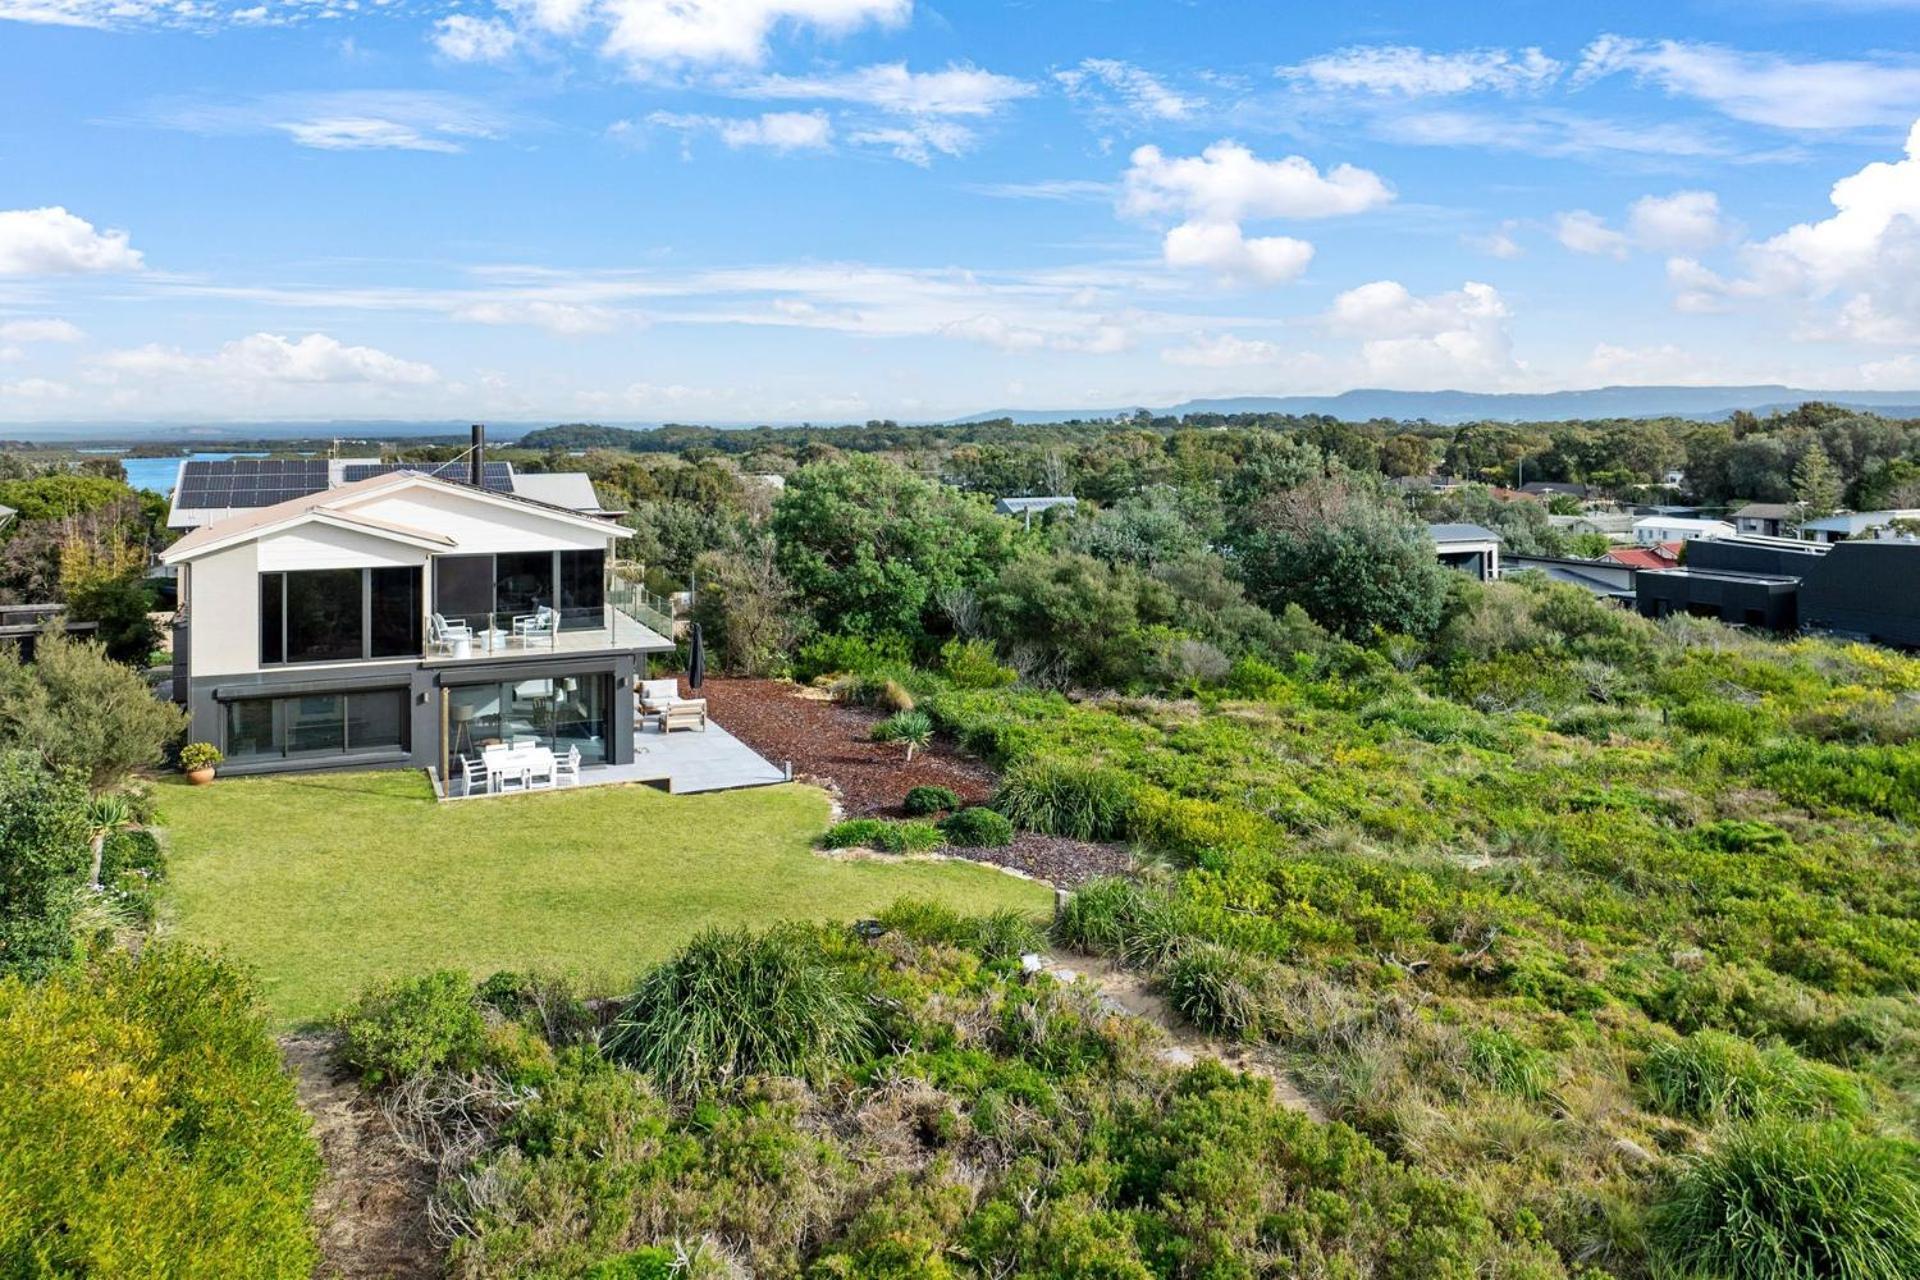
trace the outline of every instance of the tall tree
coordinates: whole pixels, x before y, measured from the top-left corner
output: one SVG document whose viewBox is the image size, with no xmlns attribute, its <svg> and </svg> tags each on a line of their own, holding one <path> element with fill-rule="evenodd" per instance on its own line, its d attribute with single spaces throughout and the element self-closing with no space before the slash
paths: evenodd
<svg viewBox="0 0 1920 1280">
<path fill-rule="evenodd" d="M 1838 505 L 1842 489 L 1841 480 L 1825 449 L 1818 441 L 1811 442 L 1793 470 L 1792 485 L 1795 500 L 1800 506 L 1804 519 L 1818 518 L 1832 513 Z"/>
</svg>

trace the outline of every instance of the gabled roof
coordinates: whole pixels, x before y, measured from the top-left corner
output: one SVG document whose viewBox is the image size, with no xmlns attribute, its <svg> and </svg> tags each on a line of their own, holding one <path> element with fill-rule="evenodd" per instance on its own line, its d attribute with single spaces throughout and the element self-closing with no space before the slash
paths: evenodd
<svg viewBox="0 0 1920 1280">
<path fill-rule="evenodd" d="M 172 565 L 227 546 L 256 539 L 278 530 L 313 523 L 351 529 L 430 549 L 456 546 L 453 539 L 437 531 L 395 523 L 354 509 L 375 497 L 419 486 L 458 494 L 477 503 L 531 509 L 552 520 L 603 530 L 613 536 L 628 536 L 630 531 L 612 521 L 521 497 L 489 491 L 411 471 L 384 473 L 266 507 L 248 510 L 192 531 L 161 553 L 161 562 Z"/>
<path fill-rule="evenodd" d="M 1791 519 L 1796 513 L 1796 508 L 1791 504 L 1755 502 L 1746 505 L 1733 512 L 1729 518 L 1738 519 L 1744 518 L 1749 519 L 1776 520 Z"/>
<path fill-rule="evenodd" d="M 1475 523 L 1435 523 L 1427 526 L 1430 537 L 1437 543 L 1484 542 L 1500 542 L 1499 534 Z"/>
</svg>

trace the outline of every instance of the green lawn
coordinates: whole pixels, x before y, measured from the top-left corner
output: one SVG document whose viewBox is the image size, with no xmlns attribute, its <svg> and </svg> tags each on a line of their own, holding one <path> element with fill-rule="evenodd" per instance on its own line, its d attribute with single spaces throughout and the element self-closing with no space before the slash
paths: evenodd
<svg viewBox="0 0 1920 1280">
<path fill-rule="evenodd" d="M 289 1026 L 325 1017 L 373 977 L 453 966 L 480 977 L 500 968 L 550 966 L 577 972 L 599 989 L 616 992 L 704 925 L 768 924 L 779 919 L 857 919 L 906 894 L 933 897 L 968 911 L 1012 907 L 1040 914 L 1050 909 L 1050 889 L 985 868 L 954 862 L 849 862 L 821 857 L 810 846 L 829 818 L 825 794 L 799 784 L 678 798 L 643 786 L 612 786 L 453 804 L 437 804 L 419 773 L 398 771 L 221 780 L 211 787 L 167 786 L 160 803 L 170 835 L 173 920 L 181 937 L 216 945 L 255 966 L 276 1020 Z"/>
</svg>

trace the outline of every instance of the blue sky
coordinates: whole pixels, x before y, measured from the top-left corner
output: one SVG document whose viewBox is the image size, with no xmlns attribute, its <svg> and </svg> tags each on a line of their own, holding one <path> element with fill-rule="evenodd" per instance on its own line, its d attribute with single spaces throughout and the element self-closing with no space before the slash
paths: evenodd
<svg viewBox="0 0 1920 1280">
<path fill-rule="evenodd" d="M 0 422 L 367 417 L 728 421 L 930 419 L 1004 406 L 1106 408 L 1208 395 L 1336 391 L 1357 386 L 1531 390 L 1631 382 L 1781 382 L 1820 387 L 1920 388 L 1920 142 L 1920 0 L 1761 0 L 1742 3 L 1289 6 L 1269 3 L 913 3 L 909 0 L 0 0 Z"/>
</svg>

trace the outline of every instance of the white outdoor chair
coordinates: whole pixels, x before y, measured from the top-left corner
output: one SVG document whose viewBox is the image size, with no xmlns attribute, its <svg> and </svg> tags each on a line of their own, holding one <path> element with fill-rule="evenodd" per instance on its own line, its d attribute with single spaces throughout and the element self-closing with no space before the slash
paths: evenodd
<svg viewBox="0 0 1920 1280">
<path fill-rule="evenodd" d="M 569 747 L 565 756 L 557 758 L 555 763 L 554 780 L 555 785 L 577 786 L 580 782 L 581 755 L 578 746 Z"/>
<path fill-rule="evenodd" d="M 460 756 L 459 760 L 465 788 L 464 794 L 469 796 L 489 791 L 488 776 L 484 759 L 474 756 Z"/>
<path fill-rule="evenodd" d="M 439 612 L 430 613 L 429 626 L 429 639 L 431 647 L 452 653 L 457 642 L 466 640 L 470 645 L 474 637 L 471 627 L 463 622 L 450 622 Z"/>
<path fill-rule="evenodd" d="M 540 745 L 539 740 L 533 736 L 513 738 L 511 742 L 511 749 L 518 751 L 535 749 Z"/>
<path fill-rule="evenodd" d="M 549 789 L 557 786 L 557 760 L 551 752 L 545 752 L 543 761 L 538 759 L 528 767 L 524 785 L 529 788 L 538 788 Z"/>
<path fill-rule="evenodd" d="M 664 725 L 665 716 L 679 699 L 677 678 L 647 680 L 640 682 L 637 694 L 640 710 L 644 717 L 660 717 Z"/>
<path fill-rule="evenodd" d="M 557 611 L 547 606 L 539 606 L 534 614 L 515 616 L 512 621 L 512 635 L 524 647 L 531 647 L 535 642 L 543 639 L 552 647 L 557 648 L 560 617 Z"/>
</svg>

